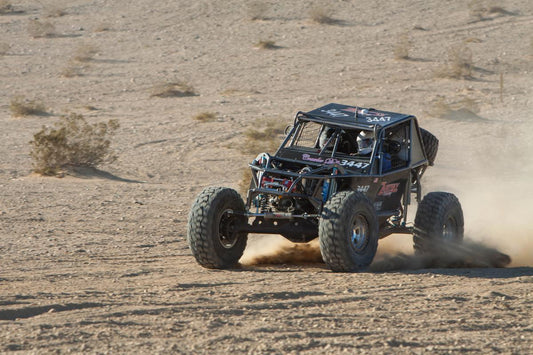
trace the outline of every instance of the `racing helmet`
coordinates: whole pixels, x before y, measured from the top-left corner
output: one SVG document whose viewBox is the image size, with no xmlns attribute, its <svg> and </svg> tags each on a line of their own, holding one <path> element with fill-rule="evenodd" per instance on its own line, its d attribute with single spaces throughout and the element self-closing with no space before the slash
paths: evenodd
<svg viewBox="0 0 533 355">
<path fill-rule="evenodd" d="M 357 137 L 358 153 L 362 155 L 367 155 L 371 153 L 373 147 L 374 135 L 373 131 L 361 131 Z"/>
</svg>

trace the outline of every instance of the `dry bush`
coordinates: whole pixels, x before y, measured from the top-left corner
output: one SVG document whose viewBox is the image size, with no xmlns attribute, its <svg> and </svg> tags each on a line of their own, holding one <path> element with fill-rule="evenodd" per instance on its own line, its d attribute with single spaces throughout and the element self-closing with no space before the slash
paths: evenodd
<svg viewBox="0 0 533 355">
<path fill-rule="evenodd" d="M 446 101 L 444 97 L 440 96 L 433 102 L 433 104 L 429 106 L 429 111 L 427 112 L 430 116 L 435 117 L 442 118 L 446 116 L 451 112 L 453 111 L 451 107 Z"/>
<path fill-rule="evenodd" d="M 394 57 L 397 59 L 408 59 L 409 57 L 409 51 L 411 50 L 412 46 L 412 41 L 410 40 L 408 32 L 407 31 L 405 32 L 399 36 L 394 48 Z"/>
<path fill-rule="evenodd" d="M 60 121 L 55 123 L 53 127 L 44 127 L 34 135 L 30 143 L 31 147 L 30 155 L 33 159 L 33 168 L 35 172 L 44 175 L 54 175 L 73 167 L 95 167 L 103 163 L 111 163 L 117 158 L 110 147 L 111 139 L 119 125 L 117 120 L 92 124 L 87 123 L 83 116 L 79 114 L 72 113 L 67 116 L 63 116 Z"/>
<path fill-rule="evenodd" d="M 71 60 L 70 60 L 65 68 L 60 72 L 61 76 L 68 78 L 83 76 L 85 71 L 91 66 L 87 63 L 93 60 L 95 55 L 99 53 L 99 49 L 93 45 L 89 44 L 82 44 L 75 50 Z"/>
<path fill-rule="evenodd" d="M 252 178 L 252 173 L 250 168 L 248 167 L 247 167 L 242 170 L 241 177 L 238 184 L 238 192 L 245 198 L 246 198 L 250 185 Z"/>
<path fill-rule="evenodd" d="M 196 96 L 198 95 L 193 87 L 189 84 L 185 82 L 181 81 L 177 81 L 175 82 L 171 82 L 159 84 L 153 87 L 150 97 L 158 97 L 162 98 L 177 97 L 181 97 Z"/>
<path fill-rule="evenodd" d="M 468 4 L 469 13 L 471 17 L 478 21 L 488 19 L 486 18 L 504 15 L 513 15 L 513 13 L 507 10 L 500 6 L 494 4 L 494 1 L 478 0 L 471 0 Z"/>
<path fill-rule="evenodd" d="M 271 152 L 277 148 L 281 142 L 281 139 L 285 129 L 286 123 L 275 120 L 269 120 L 264 122 L 259 122 L 255 125 L 257 128 L 248 129 L 244 132 L 245 138 L 242 147 L 245 154 L 257 154 L 261 152 Z"/>
<path fill-rule="evenodd" d="M 508 15 L 512 15 L 513 13 L 499 6 L 492 6 L 488 8 L 488 14 L 495 14 Z"/>
<path fill-rule="evenodd" d="M 251 2 L 248 6 L 247 12 L 248 16 L 251 20 L 266 20 L 268 19 L 266 15 L 269 9 L 269 5 L 261 1 L 253 1 L 255 2 Z"/>
<path fill-rule="evenodd" d="M 448 49 L 448 55 L 447 62 L 435 71 L 435 75 L 442 78 L 467 79 L 472 77 L 473 65 L 472 52 L 464 43 L 459 45 L 453 46 Z"/>
<path fill-rule="evenodd" d="M 199 113 L 193 117 L 196 120 L 202 122 L 211 122 L 216 120 L 217 118 L 215 113 L 209 112 L 203 112 Z"/>
<path fill-rule="evenodd" d="M 33 19 L 29 21 L 27 28 L 29 34 L 34 38 L 39 38 L 52 37 L 56 34 L 55 27 L 52 23 L 48 22 L 42 22 L 36 19 Z"/>
<path fill-rule="evenodd" d="M 272 120 L 261 121 L 257 121 L 252 125 L 256 128 L 249 129 L 244 132 L 245 137 L 243 143 L 235 145 L 228 146 L 235 149 L 240 149 L 244 154 L 251 158 L 262 152 L 274 153 L 281 143 L 284 135 L 286 124 L 285 122 L 279 120 L 271 119 Z M 242 170 L 242 174 L 238 184 L 238 191 L 245 198 L 252 178 L 250 167 L 247 167 Z"/>
<path fill-rule="evenodd" d="M 261 40 L 255 44 L 255 47 L 261 49 L 275 49 L 279 47 L 277 46 L 276 46 L 275 42 L 270 40 Z"/>
<path fill-rule="evenodd" d="M 309 14 L 311 20 L 316 23 L 323 24 L 331 24 L 336 22 L 336 20 L 332 18 L 333 13 L 333 9 L 322 6 L 315 6 L 310 9 Z"/>
<path fill-rule="evenodd" d="M 472 0 L 468 3 L 469 15 L 472 17 L 476 19 L 481 19 L 486 14 L 487 8 L 485 4 L 485 1 L 481 0 Z"/>
<path fill-rule="evenodd" d="M 466 39 L 463 41 L 466 43 L 480 43 L 484 42 L 479 38 L 475 37 L 470 37 Z"/>
<path fill-rule="evenodd" d="M 10 45 L 6 43 L 0 42 L 0 56 L 4 56 L 5 55 L 9 52 L 10 48 Z"/>
<path fill-rule="evenodd" d="M 82 64 L 72 61 L 70 61 L 67 66 L 60 73 L 61 76 L 67 78 L 79 77 L 84 75 L 84 71 L 86 71 L 90 66 L 86 64 Z"/>
<path fill-rule="evenodd" d="M 80 62 L 87 62 L 93 60 L 95 55 L 99 53 L 100 51 L 96 46 L 89 44 L 81 44 L 75 51 L 73 57 L 74 60 Z"/>
<path fill-rule="evenodd" d="M 68 13 L 64 9 L 58 6 L 50 5 L 49 5 L 45 8 L 44 12 L 44 16 L 47 17 L 61 17 L 66 15 Z"/>
<path fill-rule="evenodd" d="M 94 32 L 102 32 L 109 31 L 111 29 L 111 25 L 107 23 L 101 23 L 94 28 Z"/>
<path fill-rule="evenodd" d="M 13 12 L 14 10 L 13 6 L 10 1 L 4 0 L 0 0 L 0 14 L 8 14 Z"/>
<path fill-rule="evenodd" d="M 483 119 L 476 114 L 480 111 L 478 103 L 475 99 L 465 96 L 461 100 L 454 102 L 448 102 L 444 97 L 440 96 L 429 106 L 427 113 L 430 116 L 440 118 L 459 120 L 476 120 Z"/>
<path fill-rule="evenodd" d="M 43 115 L 47 113 L 44 104 L 39 100 L 29 100 L 21 96 L 16 96 L 11 99 L 9 108 L 13 117 L 18 117 L 34 115 Z"/>
<path fill-rule="evenodd" d="M 471 112 L 476 114 L 480 112 L 480 109 L 478 101 L 467 96 L 465 96 L 458 102 L 459 109 L 465 109 Z"/>
</svg>

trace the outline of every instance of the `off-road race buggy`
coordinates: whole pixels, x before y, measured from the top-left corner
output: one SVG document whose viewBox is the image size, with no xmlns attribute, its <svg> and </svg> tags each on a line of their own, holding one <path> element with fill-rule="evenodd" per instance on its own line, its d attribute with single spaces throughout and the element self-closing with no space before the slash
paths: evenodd
<svg viewBox="0 0 533 355">
<path fill-rule="evenodd" d="M 287 128 L 285 138 L 275 154 L 261 153 L 249 165 L 252 171 L 252 179 L 245 203 L 235 190 L 222 187 L 207 187 L 196 199 L 189 214 L 187 240 L 194 256 L 199 264 L 207 268 L 228 268 L 237 264 L 245 249 L 248 233 L 279 234 L 293 242 L 308 242 L 318 237 L 322 258 L 332 271 L 357 271 L 369 266 L 375 255 L 379 239 L 397 233 L 413 235 L 415 253 L 428 253 L 438 251 L 440 243 L 459 242 L 463 239 L 464 221 L 461 206 L 456 196 L 446 192 L 431 192 L 422 199 L 421 179 L 427 167 L 433 165 L 438 149 L 438 140 L 434 135 L 419 127 L 415 116 L 332 103 L 308 112 L 298 112 L 292 125 Z M 413 224 L 407 221 L 407 210 L 413 194 L 419 204 Z M 362 144 L 364 136 L 372 137 L 370 146 Z"/>
</svg>

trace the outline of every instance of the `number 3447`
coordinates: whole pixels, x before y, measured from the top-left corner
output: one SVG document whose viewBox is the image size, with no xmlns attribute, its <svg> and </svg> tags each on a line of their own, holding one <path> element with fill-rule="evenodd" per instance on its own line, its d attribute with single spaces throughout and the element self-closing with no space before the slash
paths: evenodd
<svg viewBox="0 0 533 355">
<path fill-rule="evenodd" d="M 358 162 L 346 160 L 341 160 L 340 166 L 345 166 L 361 169 L 368 167 L 370 164 L 368 163 Z"/>
</svg>

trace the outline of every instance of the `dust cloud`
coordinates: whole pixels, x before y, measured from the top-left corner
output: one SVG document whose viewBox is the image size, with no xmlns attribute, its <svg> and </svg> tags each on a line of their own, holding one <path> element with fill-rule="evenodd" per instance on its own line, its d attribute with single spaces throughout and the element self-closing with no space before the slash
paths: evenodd
<svg viewBox="0 0 533 355">
<path fill-rule="evenodd" d="M 381 244 L 374 260 L 368 271 L 377 272 L 400 270 L 411 270 L 433 268 L 486 268 L 493 267 L 497 268 L 506 267 L 511 261 L 510 257 L 494 248 L 488 247 L 480 243 L 469 240 L 465 240 L 462 244 L 442 245 L 438 254 L 421 255 L 405 252 L 405 246 L 397 241 L 392 243 L 386 242 Z M 253 239 L 240 261 L 242 266 L 285 264 L 300 264 L 323 263 L 317 238 L 309 243 L 293 243 L 280 236 L 260 236 Z"/>
<path fill-rule="evenodd" d="M 510 266 L 533 266 L 533 225 L 530 220 L 533 213 L 533 140 L 533 124 L 529 119 L 530 114 L 513 115 L 509 112 L 501 115 L 493 115 L 505 119 L 480 122 L 452 122 L 441 140 L 440 158 L 443 164 L 438 163 L 426 178 L 433 190 L 453 191 L 461 202 L 465 219 L 465 233 L 472 241 L 484 246 L 495 248 L 509 255 L 512 260 Z M 514 117 L 510 122 L 508 117 Z"/>
<path fill-rule="evenodd" d="M 246 266 L 272 264 L 295 264 L 318 263 L 323 262 L 321 257 L 318 238 L 308 243 L 293 243 L 281 236 L 277 235 L 255 235 L 249 239 L 249 244 L 240 260 L 240 264 Z"/>
<path fill-rule="evenodd" d="M 506 267 L 511 262 L 511 258 L 498 250 L 470 240 L 466 240 L 459 244 L 455 243 L 441 246 L 439 252 L 435 254 L 430 254 L 418 255 L 399 253 L 398 254 L 377 256 L 368 270 L 377 272 L 399 270 L 410 270 L 432 268 L 499 268 Z"/>
</svg>

